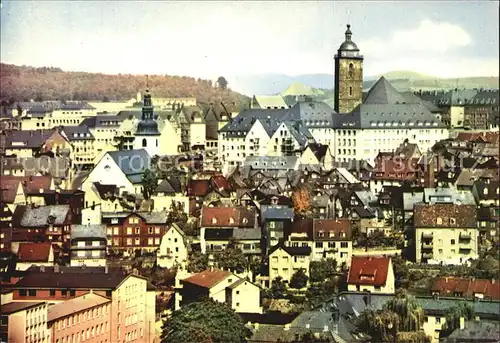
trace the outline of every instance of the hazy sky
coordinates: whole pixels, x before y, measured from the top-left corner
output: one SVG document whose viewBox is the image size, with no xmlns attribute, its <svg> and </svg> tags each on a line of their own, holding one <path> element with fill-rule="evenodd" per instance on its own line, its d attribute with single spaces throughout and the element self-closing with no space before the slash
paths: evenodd
<svg viewBox="0 0 500 343">
<path fill-rule="evenodd" d="M 281 73 L 292 75 L 308 73 L 333 73 L 333 56 L 344 39 L 345 23 L 352 24 L 353 37 L 365 58 L 365 75 L 373 75 L 394 70 L 410 70 L 442 77 L 479 76 L 498 76 L 499 72 L 499 10 L 497 1 L 456 1 L 433 2 L 415 1 L 380 2 L 328 1 L 323 2 L 303 1 L 278 2 L 224 1 L 177 2 L 157 1 L 36 1 L 3 0 L 1 12 L 1 62 L 37 66 L 57 66 L 61 69 L 110 73 L 158 73 L 210 78 L 248 74 Z"/>
</svg>

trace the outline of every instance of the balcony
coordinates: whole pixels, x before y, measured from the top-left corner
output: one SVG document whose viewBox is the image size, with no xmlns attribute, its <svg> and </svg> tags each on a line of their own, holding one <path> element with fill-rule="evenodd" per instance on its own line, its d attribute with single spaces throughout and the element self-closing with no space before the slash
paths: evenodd
<svg viewBox="0 0 500 343">
<path fill-rule="evenodd" d="M 422 239 L 427 240 L 432 240 L 433 238 L 433 234 L 431 233 L 424 233 L 426 232 L 422 233 Z"/>
<path fill-rule="evenodd" d="M 471 234 L 466 232 L 461 232 L 463 233 L 460 233 L 459 239 L 462 240 L 467 241 L 471 240 Z"/>
<path fill-rule="evenodd" d="M 433 248 L 433 243 L 431 242 L 425 242 L 423 243 L 422 244 L 422 250 L 432 250 Z"/>
<path fill-rule="evenodd" d="M 468 254 L 470 253 L 472 248 L 470 247 L 460 247 L 459 250 L 459 254 Z"/>
<path fill-rule="evenodd" d="M 433 258 L 433 254 L 431 253 L 423 253 L 422 256 L 423 259 L 431 259 Z"/>
</svg>

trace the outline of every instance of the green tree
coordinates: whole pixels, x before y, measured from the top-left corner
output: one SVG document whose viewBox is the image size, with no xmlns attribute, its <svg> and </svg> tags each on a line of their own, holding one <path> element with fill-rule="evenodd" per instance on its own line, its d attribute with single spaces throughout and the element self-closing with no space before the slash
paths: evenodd
<svg viewBox="0 0 500 343">
<path fill-rule="evenodd" d="M 167 220 L 167 225 L 171 225 L 172 223 L 176 223 L 180 222 L 185 223 L 187 222 L 188 218 L 187 214 L 183 211 L 183 207 L 181 203 L 177 203 L 173 201 L 172 202 L 168 213 Z"/>
<path fill-rule="evenodd" d="M 301 289 L 307 286 L 308 277 L 305 273 L 303 269 L 298 269 L 292 276 L 290 280 L 290 288 Z"/>
<path fill-rule="evenodd" d="M 161 340 L 162 343 L 188 343 L 195 342 L 218 343 L 238 343 L 243 342 L 250 337 L 252 333 L 244 324 L 239 316 L 225 304 L 208 299 L 201 302 L 194 302 L 184 306 L 179 310 L 174 312 L 171 318 L 166 321 L 164 325 Z"/>
<path fill-rule="evenodd" d="M 399 256 L 392 257 L 392 261 L 395 279 L 395 284 L 396 288 L 405 287 L 403 288 L 408 288 L 409 286 L 409 277 L 410 273 L 409 268 L 406 262 L 403 258 Z"/>
<path fill-rule="evenodd" d="M 286 287 L 281 277 L 278 277 L 273 280 L 271 284 L 271 288 L 269 290 L 269 296 L 274 299 L 280 299 L 284 298 L 286 289 Z"/>
<path fill-rule="evenodd" d="M 241 273 L 245 271 L 248 266 L 248 262 L 246 258 L 241 249 L 228 245 L 228 247 L 223 251 L 215 255 L 214 258 L 215 263 L 220 269 L 230 270 L 234 272 Z"/>
<path fill-rule="evenodd" d="M 337 268 L 337 260 L 330 258 L 326 259 L 323 259 L 319 261 L 312 261 L 310 265 L 310 278 L 311 282 L 323 282 L 328 279 L 335 277 Z"/>
<path fill-rule="evenodd" d="M 208 255 L 202 253 L 197 251 L 194 251 L 189 254 L 188 261 L 187 270 L 191 273 L 197 273 L 205 270 L 208 269 L 208 261 L 209 263 Z"/>
<path fill-rule="evenodd" d="M 146 199 L 150 199 L 152 194 L 157 187 L 158 185 L 158 180 L 155 173 L 149 169 L 147 169 L 144 173 L 142 178 L 142 182 L 144 198 Z"/>
<path fill-rule="evenodd" d="M 423 325 L 424 315 L 422 308 L 417 300 L 405 290 L 399 289 L 393 298 L 384 304 L 384 310 L 391 311 L 397 314 L 399 318 L 398 325 L 399 323 L 398 329 L 401 331 L 418 331 L 421 327 Z"/>
<path fill-rule="evenodd" d="M 447 309 L 445 313 L 445 323 L 440 333 L 440 337 L 445 337 L 452 333 L 455 329 L 459 328 L 460 324 L 460 318 L 464 318 L 466 320 L 471 320 L 474 315 L 474 309 L 468 302 L 462 302 L 452 307 Z"/>
</svg>

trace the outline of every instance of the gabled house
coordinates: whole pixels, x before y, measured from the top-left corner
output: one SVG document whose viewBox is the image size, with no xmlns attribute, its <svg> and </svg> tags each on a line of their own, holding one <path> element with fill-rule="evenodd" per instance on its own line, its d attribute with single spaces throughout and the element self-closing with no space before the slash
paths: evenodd
<svg viewBox="0 0 500 343">
<path fill-rule="evenodd" d="M 363 256 L 353 256 L 351 262 L 347 278 L 348 291 L 352 291 L 378 293 L 393 294 L 395 293 L 395 283 L 394 272 L 391 257 Z"/>
<path fill-rule="evenodd" d="M 480 279 L 472 278 L 450 277 L 441 277 L 434 280 L 431 290 L 432 295 L 436 295 L 446 297 L 457 297 L 471 299 L 496 300 L 500 300 L 500 284 L 499 280 L 493 279 Z"/>
<path fill-rule="evenodd" d="M 121 213 L 103 213 L 102 217 L 102 221 L 107 227 L 107 235 L 108 245 L 110 248 L 123 250 L 128 254 L 138 249 L 148 251 L 155 251 L 160 245 L 161 239 L 167 229 L 167 224 L 168 212 L 123 212 Z"/>
<path fill-rule="evenodd" d="M 145 171 L 150 168 L 150 160 L 151 158 L 145 149 L 127 150 L 106 152 L 102 158 L 97 162 L 94 168 L 83 182 L 82 188 L 85 192 L 89 191 L 93 184 L 97 182 L 103 185 L 114 185 L 119 189 L 119 193 L 127 192 L 133 194 L 142 195 L 143 191 L 142 182 L 142 177 Z"/>
<path fill-rule="evenodd" d="M 178 267 L 185 268 L 188 258 L 188 244 L 187 237 L 179 226 L 175 223 L 173 223 L 163 236 L 157 254 L 157 265 L 163 268 L 169 268 Z"/>
<path fill-rule="evenodd" d="M 269 285 L 271 285 L 274 279 L 280 277 L 284 283 L 289 283 L 293 274 L 302 269 L 306 275 L 309 275 L 309 267 L 311 259 L 311 248 L 308 246 L 285 246 L 282 241 L 269 250 Z"/>
<path fill-rule="evenodd" d="M 242 278 L 228 271 L 215 269 L 209 269 L 180 280 L 180 286 L 176 291 L 176 310 L 187 304 L 204 299 L 210 298 L 216 301 L 225 303 L 237 313 L 262 313 L 262 307 L 260 303 L 260 287 L 254 284 L 245 278 Z"/>
<path fill-rule="evenodd" d="M 481 177 L 473 184 L 472 192 L 479 206 L 500 206 L 500 182 L 491 180 L 491 178 L 487 177 Z"/>
<path fill-rule="evenodd" d="M 20 243 L 19 248 L 17 254 L 18 260 L 17 258 L 16 269 L 18 270 L 25 271 L 33 265 L 42 266 L 52 266 L 54 263 L 54 253 L 51 242 L 44 243 L 38 242 L 40 243 Z"/>
<path fill-rule="evenodd" d="M 226 249 L 229 244 L 234 244 L 246 254 L 261 254 L 261 229 L 258 223 L 256 210 L 243 207 L 203 207 L 201 212 L 200 229 L 200 241 L 202 253 L 212 253 L 219 252 Z"/>
<path fill-rule="evenodd" d="M 51 242 L 60 245 L 70 241 L 70 228 L 73 221 L 70 205 L 53 205 L 49 206 L 34 207 L 30 206 L 18 206 L 13 214 L 12 233 L 12 250 L 17 253 L 20 242 Z"/>
</svg>

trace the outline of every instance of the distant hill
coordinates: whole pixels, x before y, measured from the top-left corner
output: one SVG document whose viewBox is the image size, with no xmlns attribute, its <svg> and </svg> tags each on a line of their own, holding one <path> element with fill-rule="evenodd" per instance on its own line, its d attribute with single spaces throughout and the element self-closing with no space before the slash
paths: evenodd
<svg viewBox="0 0 500 343">
<path fill-rule="evenodd" d="M 499 77 L 481 77 L 455 78 L 439 78 L 434 76 L 422 74 L 411 71 L 391 71 L 381 75 L 365 76 L 364 81 L 364 89 L 369 89 L 380 76 L 384 75 L 398 90 L 402 91 L 415 90 L 465 88 L 499 88 Z M 292 85 L 297 82 L 316 89 L 332 90 L 334 83 L 334 76 L 330 74 L 307 74 L 292 76 L 281 74 L 261 74 L 259 75 L 253 75 L 229 78 L 228 79 L 233 88 L 239 92 L 248 95 L 271 95 L 278 94 Z"/>
<path fill-rule="evenodd" d="M 66 72 L 58 68 L 36 68 L 25 66 L 18 66 L 0 63 L 0 99 L 10 101 L 22 100 L 27 101 L 32 100 L 101 100 L 105 98 L 109 100 L 128 100 L 136 95 L 138 91 L 143 91 L 146 87 L 146 75 L 109 75 L 98 73 L 72 72 Z M 213 87 L 212 81 L 183 76 L 157 75 L 149 75 L 149 86 L 154 97 L 194 97 L 201 103 L 235 102 L 240 108 L 247 107 L 251 100 L 247 97 L 231 90 L 225 90 Z"/>
</svg>

